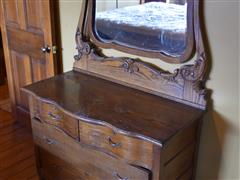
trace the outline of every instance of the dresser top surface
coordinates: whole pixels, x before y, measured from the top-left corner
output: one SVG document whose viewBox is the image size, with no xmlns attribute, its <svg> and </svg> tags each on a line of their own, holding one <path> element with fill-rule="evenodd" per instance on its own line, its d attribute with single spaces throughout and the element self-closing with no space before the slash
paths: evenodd
<svg viewBox="0 0 240 180">
<path fill-rule="evenodd" d="M 117 129 L 125 132 L 129 134 L 134 134 L 148 138 L 160 144 L 164 144 L 171 137 L 195 121 L 201 118 L 203 111 L 186 105 L 182 104 L 160 97 L 127 87 L 108 81 L 95 77 L 78 72 L 71 71 L 66 73 L 35 83 L 24 88 L 25 91 L 51 103 L 55 104 L 71 114 L 80 118 L 101 124 L 105 123 L 112 126 Z"/>
</svg>

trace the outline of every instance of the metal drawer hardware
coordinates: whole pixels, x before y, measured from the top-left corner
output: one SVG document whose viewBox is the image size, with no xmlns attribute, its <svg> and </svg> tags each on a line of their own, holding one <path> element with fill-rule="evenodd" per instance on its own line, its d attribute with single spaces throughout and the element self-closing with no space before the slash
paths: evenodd
<svg viewBox="0 0 240 180">
<path fill-rule="evenodd" d="M 32 120 L 39 121 L 37 122 L 42 123 L 39 117 L 33 117 Z"/>
<path fill-rule="evenodd" d="M 109 144 L 113 147 L 116 148 L 116 147 L 120 147 L 121 143 L 117 142 L 119 143 L 114 142 L 111 138 L 110 136 L 108 139 Z"/>
<path fill-rule="evenodd" d="M 53 114 L 52 112 L 48 112 L 49 117 L 53 119 L 53 120 L 57 120 L 57 121 L 61 119 L 61 116 Z"/>
<path fill-rule="evenodd" d="M 44 138 L 45 140 L 48 145 L 51 145 L 56 144 L 56 141 L 52 139 L 45 137 Z"/>
<path fill-rule="evenodd" d="M 129 178 L 125 177 L 121 177 L 116 171 L 115 173 L 114 171 L 113 176 L 117 178 L 117 180 L 129 180 Z"/>
</svg>

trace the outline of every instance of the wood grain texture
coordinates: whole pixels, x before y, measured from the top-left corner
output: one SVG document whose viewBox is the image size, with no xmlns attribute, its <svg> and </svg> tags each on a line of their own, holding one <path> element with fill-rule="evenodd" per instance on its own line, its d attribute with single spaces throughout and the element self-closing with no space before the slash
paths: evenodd
<svg viewBox="0 0 240 180">
<path fill-rule="evenodd" d="M 80 171 L 86 172 L 83 174 L 89 174 L 90 178 L 85 179 L 91 179 L 91 175 L 95 179 L 100 179 L 98 180 L 107 179 L 117 179 L 117 175 L 124 177 L 135 180 L 148 180 L 149 172 L 145 170 L 129 165 L 110 156 L 100 152 L 93 149 L 87 148 L 82 145 L 72 138 L 71 138 L 65 134 L 63 134 L 61 130 L 54 128 L 50 125 L 32 119 L 33 135 L 35 143 L 42 148 L 46 150 L 60 159 L 71 165 L 71 167 L 78 167 Z M 67 170 L 64 166 L 62 167 L 57 164 L 57 168 Z M 79 176 L 82 177 L 80 173 L 74 176 Z M 49 170 L 48 173 L 52 173 Z M 41 157 L 41 151 L 40 154 Z"/>
<path fill-rule="evenodd" d="M 199 121 L 196 121 L 188 127 L 183 130 L 185 131 L 180 131 L 177 135 L 170 139 L 171 140 L 167 142 L 164 149 L 162 153 L 162 160 L 164 164 L 170 161 L 171 161 L 172 158 L 177 156 L 183 149 L 187 147 L 194 142 L 198 141 L 197 137 L 199 124 Z"/>
<path fill-rule="evenodd" d="M 6 71 L 5 64 L 4 55 L 2 41 L 2 37 L 0 34 L 0 85 L 5 84 L 6 80 Z"/>
<path fill-rule="evenodd" d="M 60 110 L 77 119 L 97 124 L 101 124 L 111 128 L 115 131 L 127 135 L 149 140 L 161 146 L 162 145 L 179 131 L 187 127 L 202 116 L 203 112 L 201 110 L 159 97 L 126 87 L 107 81 L 89 76 L 78 72 L 71 71 L 69 72 L 34 84 L 24 88 L 24 90 L 37 98 L 54 105 Z"/>
<path fill-rule="evenodd" d="M 204 111 L 134 89 L 127 87 L 108 81 L 74 71 L 71 71 L 52 78 L 35 83 L 22 89 L 29 94 L 29 100 L 36 153 L 39 174 L 50 179 L 58 178 L 83 179 L 118 179 L 130 177 L 135 180 L 145 180 L 150 178 L 151 180 L 185 178 L 192 177 L 194 164 L 196 161 L 195 157 L 199 123 Z"/>
<path fill-rule="evenodd" d="M 93 124 L 87 123 L 80 121 L 79 124 L 80 142 L 97 148 L 106 153 L 110 155 L 125 161 L 129 164 L 134 164 L 143 167 L 147 169 L 152 169 L 153 153 L 153 149 L 154 145 L 150 142 L 126 136 L 115 132 L 110 128 Z"/>
<path fill-rule="evenodd" d="M 76 139 L 80 139 L 79 138 L 78 120 L 69 116 L 61 111 L 54 105 L 50 103 L 46 103 L 41 101 L 34 98 L 31 98 L 30 101 L 30 106 L 32 110 L 31 111 L 31 116 L 34 118 L 38 118 L 41 122 L 41 120 L 44 121 L 61 129 L 72 137 Z"/>
<path fill-rule="evenodd" d="M 190 144 L 192 145 L 187 146 L 177 157 L 168 163 L 164 166 L 164 178 L 162 179 L 177 179 L 181 176 L 183 172 L 185 172 L 190 168 L 191 168 L 193 161 L 194 158 L 195 144 Z"/>
<path fill-rule="evenodd" d="M 55 180 L 56 178 L 59 180 L 64 180 L 68 179 L 75 180 L 82 180 L 93 179 L 93 177 L 91 175 L 84 171 L 79 168 L 77 168 L 73 166 L 65 161 L 56 156 L 41 148 L 39 148 L 40 155 L 41 161 L 42 163 L 40 168 L 41 170 L 42 176 L 49 180 Z"/>
<path fill-rule="evenodd" d="M 30 32 L 22 30 L 19 30 L 9 27 L 7 29 L 8 34 L 7 34 L 9 42 L 9 47 L 10 49 L 18 52 L 21 54 L 27 54 L 31 57 L 35 58 L 39 60 L 45 59 L 45 54 L 41 52 L 42 51 L 38 48 L 44 46 L 44 40 L 42 36 L 35 33 Z"/>
<path fill-rule="evenodd" d="M 2 85 L 0 85 L 0 105 L 6 103 L 4 102 L 2 101 L 7 101 L 9 98 L 9 89 L 7 83 L 6 82 Z"/>
<path fill-rule="evenodd" d="M 37 180 L 38 176 L 36 172 L 36 166 L 34 152 L 34 148 L 31 134 L 28 130 L 18 123 L 14 121 L 10 113 L 5 111 L 0 110 L 0 136 L 1 134 L 0 141 L 0 179 L 3 180 L 26 180 L 30 178 L 34 178 Z"/>
<path fill-rule="evenodd" d="M 51 10 L 55 10 L 49 0 L 45 1 L 36 1 L 24 0 L 14 1 L 1 0 L 1 29 L 3 40 L 4 53 L 6 61 L 6 66 L 8 82 L 13 113 L 17 120 L 22 122 L 29 126 L 30 122 L 28 110 L 28 102 L 24 92 L 19 91 L 21 87 L 57 74 L 57 61 L 53 60 L 55 56 L 51 53 L 45 55 L 40 49 L 46 45 L 52 47 L 55 43 L 55 38 L 52 34 L 54 21 L 51 20 L 54 13 L 52 14 Z"/>
</svg>

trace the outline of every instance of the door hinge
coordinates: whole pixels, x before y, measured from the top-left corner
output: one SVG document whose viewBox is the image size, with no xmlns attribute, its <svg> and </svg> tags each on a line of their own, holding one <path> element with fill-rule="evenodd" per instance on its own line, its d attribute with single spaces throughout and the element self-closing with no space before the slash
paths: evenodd
<svg viewBox="0 0 240 180">
<path fill-rule="evenodd" d="M 52 46 L 52 53 L 55 54 L 57 53 L 57 46 Z"/>
</svg>

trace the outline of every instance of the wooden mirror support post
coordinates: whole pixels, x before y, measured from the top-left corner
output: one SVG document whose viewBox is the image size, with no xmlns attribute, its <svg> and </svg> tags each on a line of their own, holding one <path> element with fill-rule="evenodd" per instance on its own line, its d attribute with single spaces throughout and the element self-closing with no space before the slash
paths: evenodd
<svg viewBox="0 0 240 180">
<path fill-rule="evenodd" d="M 93 19 L 95 11 L 93 6 L 94 0 L 84 1 L 76 36 L 78 54 L 75 57 L 74 70 L 30 85 L 23 89 L 29 96 L 32 129 L 39 175 L 41 179 L 52 180 L 58 179 L 111 180 L 166 180 L 181 179 L 185 180 L 194 179 L 197 161 L 198 145 L 202 118 L 207 105 L 205 84 L 207 72 L 207 61 L 203 44 L 199 18 L 199 4 L 198 0 L 191 1 L 192 5 L 192 20 L 194 31 L 194 45 L 191 49 L 196 49 L 196 61 L 192 64 L 185 64 L 171 73 L 140 60 L 127 57 L 107 57 L 101 52 L 101 48 L 94 39 L 93 28 Z M 129 48 L 129 53 L 136 54 L 134 49 Z M 165 61 L 171 62 L 171 58 L 165 56 Z M 125 53 L 129 47 L 121 47 Z M 144 56 L 146 52 L 138 55 Z"/>
</svg>

